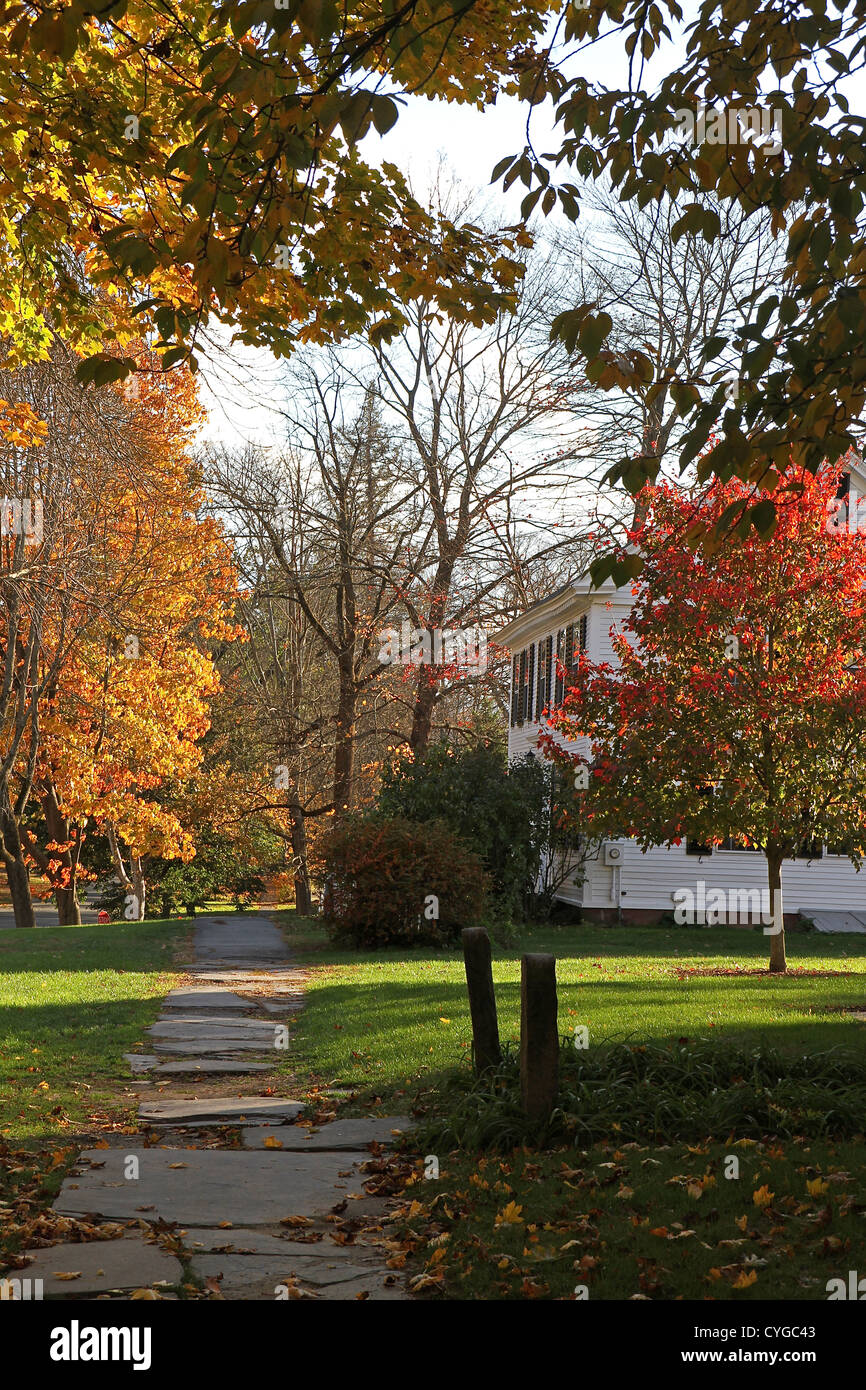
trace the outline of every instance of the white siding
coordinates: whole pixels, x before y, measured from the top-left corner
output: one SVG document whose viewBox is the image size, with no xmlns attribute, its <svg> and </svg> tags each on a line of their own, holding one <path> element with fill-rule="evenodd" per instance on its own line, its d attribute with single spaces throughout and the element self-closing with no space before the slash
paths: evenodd
<svg viewBox="0 0 866 1390">
<path fill-rule="evenodd" d="M 643 853 L 634 841 L 622 840 L 623 855 L 618 873 L 618 903 L 615 870 L 602 864 L 601 857 L 587 863 L 583 899 L 586 907 L 674 910 L 673 892 L 686 888 L 697 894 L 697 881 L 704 881 L 707 889 L 763 889 L 767 887 L 767 868 L 763 855 L 746 851 L 713 851 L 711 855 L 687 855 L 685 844 L 669 848 L 655 847 Z M 866 910 L 866 871 L 857 872 L 849 860 L 825 855 L 822 859 L 787 861 L 782 868 L 783 905 L 786 913 L 827 910 Z"/>
</svg>

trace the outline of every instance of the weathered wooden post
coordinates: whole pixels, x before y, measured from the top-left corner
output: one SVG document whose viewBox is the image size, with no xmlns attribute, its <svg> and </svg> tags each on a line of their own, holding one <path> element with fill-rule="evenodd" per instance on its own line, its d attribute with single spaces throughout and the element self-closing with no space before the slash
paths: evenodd
<svg viewBox="0 0 866 1390">
<path fill-rule="evenodd" d="M 556 961 L 552 954 L 524 954 L 521 963 L 521 1037 L 520 1060 L 521 1098 L 524 1112 L 531 1121 L 542 1123 L 548 1118 L 556 1102 L 558 1088 L 559 1044 L 557 1016 Z"/>
<path fill-rule="evenodd" d="M 482 928 L 469 928 L 461 932 L 470 1007 L 476 1073 L 481 1073 L 500 1064 L 501 1054 L 491 959 L 491 946 L 487 932 Z"/>
</svg>

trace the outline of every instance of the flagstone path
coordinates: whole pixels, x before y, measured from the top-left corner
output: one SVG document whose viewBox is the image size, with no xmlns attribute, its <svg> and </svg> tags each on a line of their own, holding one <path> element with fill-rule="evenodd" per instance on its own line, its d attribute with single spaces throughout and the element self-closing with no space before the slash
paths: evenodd
<svg viewBox="0 0 866 1390">
<path fill-rule="evenodd" d="M 386 1267 L 386 1255 L 363 1230 L 387 1212 L 387 1199 L 367 1195 L 361 1166 L 376 1154 L 369 1145 L 388 1145 L 412 1124 L 403 1116 L 337 1120 L 316 1128 L 295 1123 L 303 1103 L 256 1091 L 256 1080 L 286 1058 L 293 1015 L 303 1006 L 304 972 L 295 967 L 279 929 L 264 917 L 233 915 L 198 919 L 189 985 L 168 994 L 159 1021 L 149 1029 L 150 1052 L 126 1054 L 141 1098 L 138 1115 L 143 1140 L 112 1135 L 112 1147 L 84 1151 L 62 1186 L 53 1208 L 61 1215 L 103 1224 L 106 1235 L 125 1230 L 122 1238 L 29 1251 L 35 1260 L 20 1274 L 43 1278 L 46 1297 L 82 1298 L 194 1282 L 227 1300 L 318 1297 L 328 1301 L 407 1298 L 403 1275 Z M 239 1132 L 241 1148 L 215 1146 L 214 1133 Z M 144 1238 L 151 1226 L 164 1236 L 171 1222 L 163 1247 Z"/>
</svg>

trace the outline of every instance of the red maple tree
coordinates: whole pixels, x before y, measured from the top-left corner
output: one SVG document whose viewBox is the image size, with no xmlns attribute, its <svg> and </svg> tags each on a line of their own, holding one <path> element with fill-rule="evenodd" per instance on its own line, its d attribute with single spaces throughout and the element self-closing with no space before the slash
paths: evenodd
<svg viewBox="0 0 866 1390">
<path fill-rule="evenodd" d="M 835 515 L 839 469 L 826 467 L 819 476 L 790 474 L 774 497 L 778 517 L 769 535 L 736 532 L 737 514 L 756 501 L 753 490 L 738 481 L 717 482 L 699 498 L 669 484 L 647 487 L 629 544 L 645 558 L 629 615 L 613 638 L 618 664 L 594 663 L 581 653 L 564 699 L 540 741 L 548 756 L 583 773 L 575 776 L 576 804 L 566 812 L 588 836 L 630 835 L 643 847 L 679 844 L 685 837 L 716 845 L 726 838 L 765 855 L 770 893 L 770 972 L 786 971 L 781 894 L 781 866 L 808 842 L 826 841 L 860 866 L 866 842 L 866 538 Z M 724 519 L 735 529 L 721 544 L 708 539 L 713 526 Z M 579 742 L 563 750 L 553 733 Z"/>
</svg>

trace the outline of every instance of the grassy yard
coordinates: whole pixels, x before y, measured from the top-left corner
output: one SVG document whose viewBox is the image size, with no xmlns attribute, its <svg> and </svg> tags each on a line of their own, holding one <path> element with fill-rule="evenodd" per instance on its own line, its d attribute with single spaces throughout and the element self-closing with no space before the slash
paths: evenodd
<svg viewBox="0 0 866 1390">
<path fill-rule="evenodd" d="M 560 1030 L 564 1040 L 559 1109 L 539 1142 L 523 1145 L 517 1076 L 512 1062 L 492 1079 L 472 1084 L 468 1066 L 471 1032 L 461 954 L 420 950 L 371 954 L 334 951 L 312 922 L 286 922 L 296 949 L 314 966 L 298 1042 L 308 1065 L 325 1081 L 355 1083 L 367 1104 L 371 1091 L 392 1109 L 411 1107 L 419 1118 L 422 1160 L 415 1160 L 395 1245 L 395 1262 L 409 1271 L 416 1294 L 449 1299 L 568 1299 L 825 1300 L 829 1280 L 866 1266 L 866 1160 L 862 1132 L 866 1028 L 844 1011 L 866 1005 L 866 937 L 789 934 L 789 976 L 774 979 L 762 972 L 768 956 L 764 935 L 736 929 L 574 927 L 527 930 L 512 947 L 494 947 L 494 973 L 502 1040 L 513 1047 L 519 1039 L 519 957 L 527 949 L 556 955 Z M 566 1042 L 580 1023 L 589 1028 L 590 1051 L 579 1054 Z"/>
<path fill-rule="evenodd" d="M 717 1038 L 734 1041 L 757 1039 L 784 1049 L 823 1049 L 836 1044 L 866 1049 L 866 1026 L 843 1011 L 866 1005 L 866 937 L 788 934 L 789 976 L 744 973 L 767 965 L 767 937 L 747 930 L 719 928 L 615 928 L 584 926 L 526 930 L 512 947 L 494 947 L 494 972 L 502 1040 L 515 1043 L 519 1037 L 520 956 L 525 950 L 552 952 L 557 958 L 560 1032 L 569 1036 L 577 1025 L 587 1025 L 591 1047 L 616 1040 Z M 309 984 L 307 1005 L 301 1019 L 298 1044 L 307 1063 L 325 1079 L 354 1081 L 386 1090 L 401 1086 L 426 1072 L 444 1072 L 466 1060 L 472 1036 L 462 959 L 459 951 L 353 953 L 333 950 L 312 923 L 289 924 L 290 939 L 306 961 L 317 966 Z M 739 969 L 742 975 L 691 973 Z"/>
<path fill-rule="evenodd" d="M 863 1266 L 866 1243 L 862 1205 L 863 1143 L 809 1143 L 790 1147 L 743 1140 L 661 1148 L 633 1144 L 538 1153 L 520 1150 L 504 1155 L 443 1155 L 438 1179 L 409 1187 L 406 1226 L 418 1293 L 456 1299 L 562 1299 L 825 1300 L 828 1281 Z"/>
<path fill-rule="evenodd" d="M 189 938 L 190 922 L 183 920 L 145 922 L 0 932 L 0 1140 L 27 1141 L 88 1127 L 116 1099 L 117 1081 L 127 1070 L 121 1055 L 142 1040 L 143 1029 L 157 1017 L 159 999 L 172 987 L 175 950 Z"/>
</svg>

